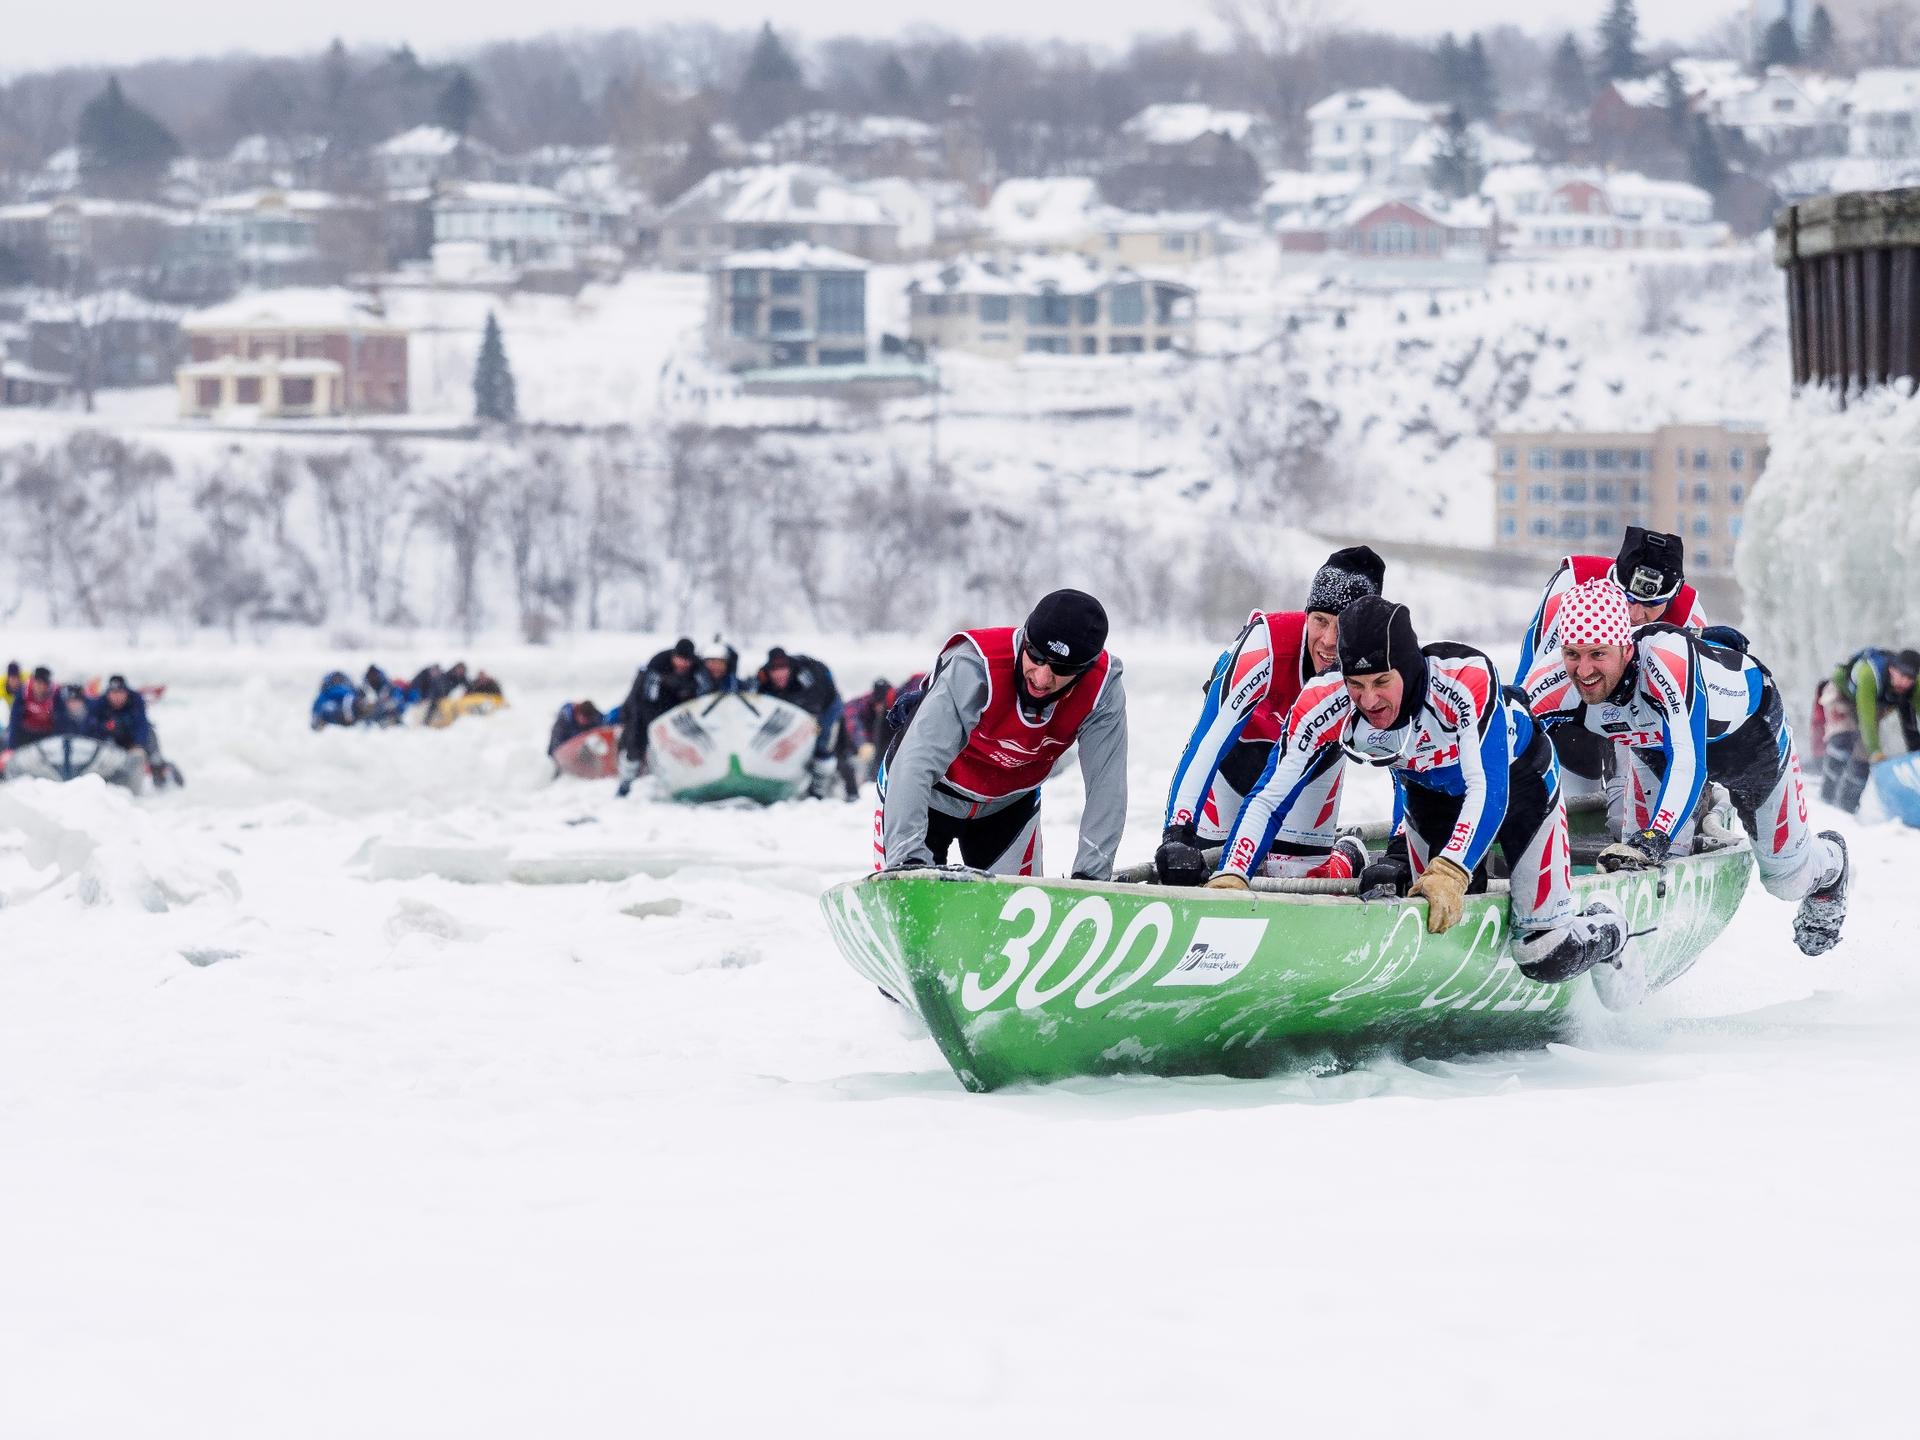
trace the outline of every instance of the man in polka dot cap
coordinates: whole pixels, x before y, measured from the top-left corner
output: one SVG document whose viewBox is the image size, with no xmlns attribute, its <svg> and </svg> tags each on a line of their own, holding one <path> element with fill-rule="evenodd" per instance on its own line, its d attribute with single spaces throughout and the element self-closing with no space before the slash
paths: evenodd
<svg viewBox="0 0 1920 1440">
<path fill-rule="evenodd" d="M 1794 923 L 1795 941 L 1806 955 L 1822 954 L 1838 943 L 1846 906 L 1848 867 L 1845 843 L 1836 832 L 1812 832 L 1797 759 L 1772 674 L 1746 654 L 1746 638 L 1723 626 L 1699 635 L 1661 622 L 1634 628 L 1625 593 L 1611 579 L 1595 579 L 1572 588 L 1559 609 L 1559 654 L 1543 658 L 1522 684 L 1532 713 L 1543 726 L 1580 726 L 1616 744 L 1630 766 L 1632 806 L 1620 839 L 1601 854 L 1606 869 L 1654 867 L 1689 847 L 1691 818 L 1709 780 L 1725 786 L 1753 844 L 1762 883 L 1776 897 L 1800 902 Z"/>
</svg>

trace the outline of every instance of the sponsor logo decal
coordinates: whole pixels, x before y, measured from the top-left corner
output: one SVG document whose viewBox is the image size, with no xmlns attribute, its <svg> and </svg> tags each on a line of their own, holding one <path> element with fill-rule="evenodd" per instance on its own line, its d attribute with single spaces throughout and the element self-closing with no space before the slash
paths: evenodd
<svg viewBox="0 0 1920 1440">
<path fill-rule="evenodd" d="M 1155 982 L 1156 987 L 1208 987 L 1222 984 L 1245 969 L 1256 954 L 1269 922 L 1263 918 L 1239 918 L 1207 917 L 1198 922 L 1186 950 L 1170 971 Z"/>
</svg>

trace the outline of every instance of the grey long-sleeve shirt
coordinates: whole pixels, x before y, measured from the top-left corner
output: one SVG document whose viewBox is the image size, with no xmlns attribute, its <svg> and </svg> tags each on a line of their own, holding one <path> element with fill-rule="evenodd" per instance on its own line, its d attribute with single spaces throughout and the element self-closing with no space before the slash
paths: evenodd
<svg viewBox="0 0 1920 1440">
<path fill-rule="evenodd" d="M 882 839 L 888 868 L 914 860 L 933 863 L 926 837 L 930 810 L 958 817 L 992 814 L 1021 798 L 1017 795 L 978 804 L 941 793 L 934 788 L 963 748 L 984 713 L 989 694 L 986 666 L 973 648 L 962 643 L 948 651 L 887 770 Z M 1100 879 L 1110 879 L 1127 812 L 1127 729 L 1121 661 L 1112 657 L 1104 690 L 1080 730 L 1076 742 L 1086 793 L 1074 871 Z"/>
</svg>

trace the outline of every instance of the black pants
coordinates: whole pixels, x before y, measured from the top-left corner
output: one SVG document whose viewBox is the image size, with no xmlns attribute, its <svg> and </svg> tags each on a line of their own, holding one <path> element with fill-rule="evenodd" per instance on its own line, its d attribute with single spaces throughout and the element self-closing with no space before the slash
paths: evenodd
<svg viewBox="0 0 1920 1440">
<path fill-rule="evenodd" d="M 1594 782 L 1607 778 L 1613 744 L 1610 739 L 1581 726 L 1561 725 L 1551 731 L 1551 743 L 1563 771 Z"/>
<path fill-rule="evenodd" d="M 975 868 L 1005 873 L 997 866 L 1037 817 L 1041 793 L 1036 789 L 998 811 L 974 818 L 955 817 L 933 809 L 928 812 L 927 844 L 937 864 L 947 864 L 951 847 L 957 842 L 962 863 Z"/>
</svg>

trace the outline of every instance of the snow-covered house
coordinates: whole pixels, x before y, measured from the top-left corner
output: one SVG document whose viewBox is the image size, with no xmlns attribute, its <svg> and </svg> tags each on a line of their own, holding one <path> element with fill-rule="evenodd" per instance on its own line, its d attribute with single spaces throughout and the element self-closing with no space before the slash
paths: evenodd
<svg viewBox="0 0 1920 1440">
<path fill-rule="evenodd" d="M 937 173 L 943 161 L 943 138 L 938 128 L 913 118 L 890 115 L 849 115 L 823 110 L 795 115 L 762 135 L 755 148 L 771 163 L 805 162 L 824 166 L 849 177 L 917 176 Z"/>
<path fill-rule="evenodd" d="M 672 268 L 703 269 L 739 251 L 776 249 L 798 244 L 840 250 L 865 260 L 892 260 L 899 250 L 899 225 L 878 200 L 821 166 L 782 164 L 723 170 L 708 176 L 667 205 L 661 215 L 659 252 L 662 263 Z"/>
<path fill-rule="evenodd" d="M 1110 161 L 1101 178 L 1101 190 L 1108 199 L 1135 210 L 1208 208 L 1238 211 L 1251 204 L 1259 192 L 1263 167 L 1278 160 L 1281 148 L 1274 125 L 1252 112 L 1221 109 L 1198 102 L 1152 104 L 1122 125 Z"/>
<path fill-rule="evenodd" d="M 1708 112 L 1716 124 L 1736 132 L 1756 149 L 1771 156 L 1788 157 L 1843 153 L 1847 147 L 1846 87 L 1814 72 L 1788 70 L 1776 65 L 1737 92 L 1715 98 Z"/>
<path fill-rule="evenodd" d="M 240 138 L 224 157 L 210 166 L 210 178 L 226 189 L 311 187 L 318 181 L 328 145 L 323 137 L 307 135 L 283 137 L 256 133 Z"/>
<path fill-rule="evenodd" d="M 1436 107 L 1415 102 L 1388 86 L 1334 92 L 1309 108 L 1311 169 L 1321 174 L 1359 173 L 1368 183 L 1393 187 L 1423 184 L 1425 176 L 1407 171 L 1404 159 L 1410 147 L 1436 122 Z"/>
<path fill-rule="evenodd" d="M 56 404 L 73 390 L 72 378 L 68 374 L 40 370 L 20 361 L 0 356 L 0 407 L 46 406 Z"/>
<path fill-rule="evenodd" d="M 1846 100 L 1847 152 L 1855 157 L 1906 158 L 1920 152 L 1920 68 L 1871 68 L 1860 71 L 1848 90 Z"/>
<path fill-rule="evenodd" d="M 436 125 L 420 125 L 394 136 L 373 147 L 372 158 L 384 188 L 391 193 L 429 187 L 442 180 L 491 178 L 500 162 L 496 152 L 482 142 Z"/>
<path fill-rule="evenodd" d="M 959 181 L 918 179 L 895 175 L 857 183 L 856 190 L 875 199 L 898 226 L 898 251 L 905 256 L 944 256 L 960 254 L 985 244 L 989 236 L 986 214 L 971 198 L 967 187 Z"/>
<path fill-rule="evenodd" d="M 1097 231 L 1100 216 L 1105 209 L 1096 180 L 1086 177 L 1022 178 L 1004 180 L 996 187 L 986 206 L 986 223 L 995 243 L 1010 249 L 1046 252 L 1080 249 Z"/>
<path fill-rule="evenodd" d="M 966 257 L 920 272 L 908 285 L 911 339 L 925 346 L 965 351 L 996 358 L 1012 358 L 1026 353 L 1111 355 L 1193 348 L 1196 293 L 1190 285 L 1144 276 L 1128 267 L 1111 267 L 1082 256 L 1028 255 L 1008 258 Z"/>
<path fill-rule="evenodd" d="M 241 412 L 270 418 L 366 413 L 405 413 L 409 407 L 408 332 L 390 321 L 376 301 L 341 288 L 290 288 L 250 294 L 186 317 L 181 324 L 192 358 L 175 372 L 181 415 L 191 418 Z"/>
<path fill-rule="evenodd" d="M 717 363 L 731 370 L 864 364 L 868 356 L 866 308 L 867 262 L 860 257 L 813 244 L 793 243 L 776 249 L 741 252 L 728 257 L 711 272 L 706 333 L 708 354 Z"/>
<path fill-rule="evenodd" d="M 102 277 L 149 268 L 163 254 L 171 228 L 182 219 L 182 211 L 142 201 L 66 196 L 0 207 L 0 247 L 13 251 L 32 272 L 46 272 L 49 279 L 58 278 L 57 272 L 77 266 L 89 267 Z"/>
<path fill-rule="evenodd" d="M 1656 180 L 1631 171 L 1608 172 L 1595 167 L 1519 165 L 1493 168 L 1484 179 L 1479 193 L 1497 212 L 1503 247 L 1522 253 L 1596 248 L 1601 250 L 1702 248 L 1725 242 L 1729 227 L 1713 218 L 1713 198 L 1702 189 L 1683 182 Z"/>
<path fill-rule="evenodd" d="M 106 290 L 72 297 L 44 298 L 28 306 L 24 315 L 26 362 L 36 370 L 72 377 L 87 390 L 164 384 L 182 357 L 181 310 L 123 290 Z"/>
<path fill-rule="evenodd" d="M 560 271 L 579 268 L 591 240 L 587 221 L 574 204 L 554 191 L 532 185 L 489 181 L 448 181 L 436 187 L 431 204 L 434 245 L 470 245 L 483 249 L 487 259 L 497 265 Z"/>
<path fill-rule="evenodd" d="M 1494 208 L 1479 199 L 1449 201 L 1433 195 L 1415 197 L 1374 192 L 1356 195 L 1328 229 L 1326 249 L 1350 263 L 1364 267 L 1384 266 L 1438 276 L 1482 268 L 1491 260 L 1497 241 Z"/>
<path fill-rule="evenodd" d="M 192 300 L 230 294 L 236 287 L 330 283 L 369 265 L 378 254 L 379 218 L 377 208 L 365 199 L 320 190 L 261 187 L 211 198 L 173 228 L 163 265 L 160 286 L 171 297 Z"/>
<path fill-rule="evenodd" d="M 1129 267 L 1183 267 L 1214 258 L 1238 248 L 1248 226 L 1232 224 L 1215 212 L 1172 212 L 1147 214 L 1109 208 L 1095 213 L 1096 229 L 1075 248 L 1105 264 Z"/>
</svg>

